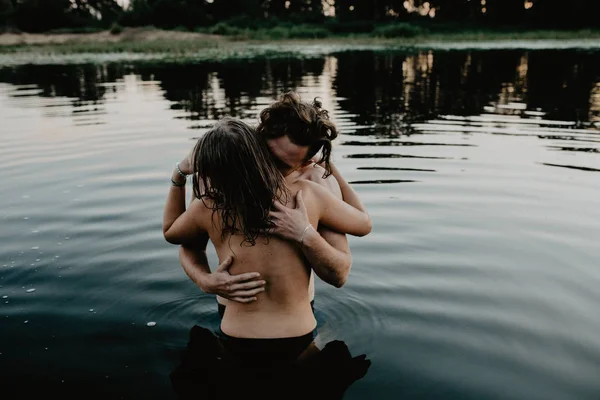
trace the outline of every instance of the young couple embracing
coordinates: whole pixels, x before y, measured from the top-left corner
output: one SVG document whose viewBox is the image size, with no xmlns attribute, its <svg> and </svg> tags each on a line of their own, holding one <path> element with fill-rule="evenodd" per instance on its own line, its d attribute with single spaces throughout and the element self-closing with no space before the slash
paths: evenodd
<svg viewBox="0 0 600 400">
<path fill-rule="evenodd" d="M 189 155 L 180 162 L 174 171 L 163 218 L 163 232 L 167 242 L 180 245 L 180 258 L 186 274 L 205 292 L 216 294 L 222 311 L 221 335 L 232 342 L 239 340 L 281 339 L 290 343 L 290 357 L 299 356 L 299 344 L 311 339 L 317 324 L 312 309 L 314 290 L 313 274 L 335 287 L 341 287 L 347 279 L 352 262 L 346 235 L 364 236 L 370 233 L 372 226 L 370 218 L 358 196 L 330 160 L 332 144 L 337 135 L 337 129 L 319 102 L 305 103 L 293 92 L 287 94 L 260 113 L 260 124 L 254 128 L 237 119 L 225 118 L 200 138 Z M 220 263 L 217 269 L 211 273 L 205 252 L 208 239 L 214 244 Z M 187 209 L 185 191 L 186 175 L 193 175 L 194 198 Z"/>
</svg>

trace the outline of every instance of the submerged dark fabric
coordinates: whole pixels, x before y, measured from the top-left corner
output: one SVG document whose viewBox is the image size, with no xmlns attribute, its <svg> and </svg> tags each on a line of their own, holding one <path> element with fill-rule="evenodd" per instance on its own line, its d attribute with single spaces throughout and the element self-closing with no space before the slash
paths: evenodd
<svg viewBox="0 0 600 400">
<path fill-rule="evenodd" d="M 309 345 L 313 342 L 315 335 L 314 331 L 302 336 L 289 338 L 263 339 L 236 338 L 227 335 L 220 330 L 218 334 L 225 351 L 225 355 L 230 358 L 231 362 L 236 362 L 242 365 L 247 365 L 263 367 L 272 367 L 282 363 L 290 363 L 295 361 Z"/>
<path fill-rule="evenodd" d="M 226 306 L 218 302 L 217 301 L 219 315 L 222 320 L 223 317 L 225 312 Z M 310 303 L 314 314 L 314 300 L 313 299 Z"/>
<path fill-rule="evenodd" d="M 205 328 L 194 326 L 190 332 L 190 339 L 187 349 L 182 352 L 181 364 L 170 374 L 172 386 L 179 399 L 306 399 L 342 399 L 343 395 L 348 387 L 367 373 L 371 363 L 364 354 L 353 358 L 346 345 L 340 341 L 330 342 L 313 356 L 302 360 L 292 359 L 291 355 L 298 351 L 284 350 L 285 356 L 275 356 L 269 352 L 279 347 L 288 345 L 295 350 L 308 341 L 308 347 L 313 339 L 308 335 L 297 338 L 276 339 L 272 344 L 266 344 L 270 339 L 258 339 L 260 344 L 251 344 L 255 339 L 239 339 L 233 338 L 234 342 L 226 343 L 227 338 L 220 338 Z M 249 346 L 243 351 L 242 346 Z"/>
</svg>

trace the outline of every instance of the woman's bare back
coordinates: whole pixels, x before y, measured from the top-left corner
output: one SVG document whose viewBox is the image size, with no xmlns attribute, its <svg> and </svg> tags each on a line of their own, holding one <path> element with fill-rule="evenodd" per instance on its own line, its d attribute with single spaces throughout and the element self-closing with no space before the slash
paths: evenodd
<svg viewBox="0 0 600 400">
<path fill-rule="evenodd" d="M 316 323 L 311 307 L 309 294 L 310 268 L 296 244 L 273 236 L 260 236 L 253 247 L 244 242 L 244 236 L 240 234 L 221 236 L 222 228 L 222 220 L 219 213 L 213 213 L 209 207 L 202 206 L 202 219 L 211 221 L 206 226 L 220 260 L 224 260 L 228 256 L 233 256 L 233 263 L 230 269 L 231 274 L 239 274 L 247 272 L 259 272 L 266 282 L 265 291 L 256 295 L 257 301 L 250 303 L 228 302 L 225 314 L 221 323 L 221 330 L 229 336 L 248 338 L 280 338 L 301 336 L 315 329 Z M 304 180 L 290 184 L 290 201 L 292 201 L 298 190 L 303 190 L 304 200 L 308 210 L 310 223 L 316 228 L 318 224 L 318 214 L 315 210 L 312 192 Z"/>
</svg>

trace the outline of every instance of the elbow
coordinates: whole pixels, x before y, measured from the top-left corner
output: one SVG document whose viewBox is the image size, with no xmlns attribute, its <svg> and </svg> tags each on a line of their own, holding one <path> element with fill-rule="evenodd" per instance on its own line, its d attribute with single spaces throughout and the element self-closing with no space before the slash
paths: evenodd
<svg viewBox="0 0 600 400">
<path fill-rule="evenodd" d="M 326 283 L 336 288 L 342 288 L 346 284 L 349 274 L 349 266 L 343 270 L 334 271 L 330 271 L 325 274 L 321 274 L 317 273 L 318 276 Z"/>
<path fill-rule="evenodd" d="M 173 235 L 168 229 L 166 230 L 163 229 L 163 235 L 166 241 L 171 244 L 178 245 L 182 244 L 178 239 L 178 238 Z"/>
<path fill-rule="evenodd" d="M 372 232 L 372 227 L 373 227 L 371 219 L 367 215 L 365 222 L 361 225 L 361 229 L 357 232 L 355 236 L 362 237 L 367 235 Z"/>
<path fill-rule="evenodd" d="M 352 261 L 350 257 L 348 257 L 343 269 L 338 271 L 335 275 L 335 276 L 332 280 L 331 284 L 338 289 L 343 287 L 346 283 L 348 279 L 350 271 L 352 265 Z"/>
<path fill-rule="evenodd" d="M 333 286 L 338 289 L 343 287 L 347 281 L 348 276 L 346 274 L 345 276 L 341 276 L 336 278 L 332 283 Z"/>
<path fill-rule="evenodd" d="M 366 225 L 366 231 L 365 236 L 371 233 L 372 231 L 373 226 L 372 221 L 370 217 L 369 216 Z"/>
</svg>

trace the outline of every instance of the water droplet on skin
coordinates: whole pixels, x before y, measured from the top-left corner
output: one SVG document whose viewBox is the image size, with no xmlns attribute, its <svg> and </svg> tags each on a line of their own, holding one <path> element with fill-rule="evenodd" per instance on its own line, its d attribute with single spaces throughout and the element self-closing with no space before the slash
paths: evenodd
<svg viewBox="0 0 600 400">
<path fill-rule="evenodd" d="M 152 321 L 150 322 L 148 322 L 147 325 L 148 327 L 152 327 L 156 326 L 156 322 Z"/>
<path fill-rule="evenodd" d="M 37 246 L 35 246 L 30 248 L 33 250 L 37 250 L 41 247 Z"/>
<path fill-rule="evenodd" d="M 26 324 L 30 321 L 27 320 L 25 320 L 24 323 Z"/>
<path fill-rule="evenodd" d="M 5 295 L 1 297 L 4 299 L 7 299 L 8 297 L 9 296 Z"/>
<path fill-rule="evenodd" d="M 26 220 L 30 219 L 27 217 L 22 218 L 25 220 Z"/>
<path fill-rule="evenodd" d="M 40 260 L 41 259 L 36 259 L 36 262 L 39 262 Z"/>
<path fill-rule="evenodd" d="M 94 309 L 89 309 L 89 312 L 94 312 Z"/>
<path fill-rule="evenodd" d="M 33 288 L 31 289 L 26 290 L 27 293 L 30 293 L 35 292 L 36 289 Z"/>
<path fill-rule="evenodd" d="M 33 230 L 32 233 L 39 233 L 39 230 Z"/>
<path fill-rule="evenodd" d="M 65 237 L 65 240 L 69 240 L 69 237 Z"/>
</svg>

